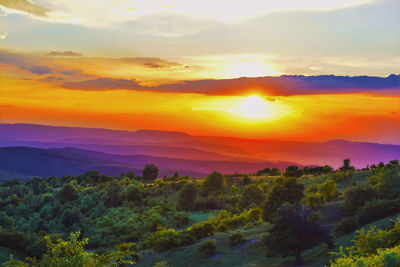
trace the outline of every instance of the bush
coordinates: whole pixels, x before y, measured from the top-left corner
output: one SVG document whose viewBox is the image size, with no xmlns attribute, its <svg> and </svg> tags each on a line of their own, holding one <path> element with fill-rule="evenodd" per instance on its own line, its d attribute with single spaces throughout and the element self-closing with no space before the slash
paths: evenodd
<svg viewBox="0 0 400 267">
<path fill-rule="evenodd" d="M 48 235 L 44 237 L 47 247 L 47 253 L 44 254 L 38 262 L 36 259 L 27 258 L 27 260 L 31 262 L 33 266 L 65 266 L 86 267 L 109 266 L 114 266 L 116 267 L 125 264 L 133 265 L 136 262 L 132 261 L 136 258 L 136 253 L 131 250 L 133 244 L 122 244 L 116 247 L 116 251 L 105 255 L 100 255 L 90 252 L 85 252 L 84 249 L 88 242 L 88 238 L 83 238 L 82 240 L 78 240 L 80 233 L 72 233 L 68 241 L 58 240 L 54 244 Z M 7 267 L 26 267 L 30 265 L 21 261 L 15 261 L 11 254 L 10 260 L 3 265 Z"/>
<path fill-rule="evenodd" d="M 310 208 L 314 210 L 315 209 L 319 209 L 322 205 L 324 201 L 323 200 L 323 196 L 319 193 L 308 193 L 305 198 L 304 201 L 305 205 Z"/>
<path fill-rule="evenodd" d="M 190 233 L 197 239 L 203 238 L 204 237 L 215 234 L 216 229 L 212 223 L 205 221 L 207 222 L 199 222 L 194 224 L 186 230 Z"/>
<path fill-rule="evenodd" d="M 221 173 L 215 172 L 214 172 L 205 178 L 207 179 L 205 179 L 203 187 L 205 192 L 210 193 L 221 193 L 224 189 L 226 185 L 226 182 L 224 177 Z"/>
<path fill-rule="evenodd" d="M 355 245 L 344 249 L 342 246 L 339 253 L 332 253 L 338 256 L 333 263 L 331 261 L 331 267 L 373 266 L 384 267 L 399 266 L 400 262 L 400 220 L 396 220 L 398 221 L 390 228 L 386 230 L 377 230 L 373 226 L 368 232 L 363 229 L 357 231 L 357 235 L 354 241 Z"/>
<path fill-rule="evenodd" d="M 266 200 L 262 205 L 263 211 L 263 218 L 265 221 L 272 220 L 278 208 L 282 206 L 282 204 L 286 202 L 297 205 L 301 201 L 304 196 L 304 184 L 300 183 L 297 178 L 290 177 L 292 178 L 278 178 L 275 182 L 274 186 L 272 187 L 270 192 Z"/>
<path fill-rule="evenodd" d="M 214 239 L 208 239 L 210 240 L 205 240 L 200 243 L 197 248 L 201 253 L 206 253 L 207 255 L 211 255 L 215 254 L 216 250 L 216 245 L 217 241 Z"/>
<path fill-rule="evenodd" d="M 350 212 L 354 214 L 355 213 L 368 201 L 370 201 L 376 198 L 377 194 L 376 189 L 370 185 L 364 184 L 362 185 L 353 186 L 345 190 L 344 195 L 344 205 L 346 209 Z"/>
<path fill-rule="evenodd" d="M 232 247 L 244 241 L 245 241 L 245 240 L 242 233 L 238 232 L 237 232 L 233 234 L 229 237 L 229 243 L 231 247 Z"/>
<path fill-rule="evenodd" d="M 169 229 L 162 227 L 158 227 L 157 231 L 148 239 L 145 242 L 147 246 L 155 250 L 156 251 L 165 251 L 174 247 L 177 246 L 176 239 L 177 236 L 177 232 L 173 229 Z"/>
<path fill-rule="evenodd" d="M 352 232 L 358 228 L 359 226 L 359 221 L 358 216 L 354 216 L 350 217 L 345 217 L 341 219 L 337 224 L 336 222 L 334 233 L 338 236 Z"/>
<path fill-rule="evenodd" d="M 188 183 L 184 185 L 184 186 L 178 193 L 178 209 L 187 211 L 191 211 L 194 210 L 196 204 L 195 201 L 197 197 L 198 193 L 198 189 L 196 185 L 192 183 Z"/>
<path fill-rule="evenodd" d="M 259 186 L 254 184 L 251 184 L 244 187 L 241 200 L 241 204 L 245 207 L 248 207 L 252 205 L 258 206 L 259 205 L 265 200 L 265 196 L 263 188 Z"/>
<path fill-rule="evenodd" d="M 360 224 L 366 224 L 376 220 L 390 216 L 399 212 L 400 212 L 400 197 L 399 199 L 393 200 L 382 200 L 382 199 L 371 201 L 366 202 L 364 206 L 358 211 Z"/>
<path fill-rule="evenodd" d="M 302 171 L 297 167 L 299 166 L 292 165 L 287 167 L 285 173 L 284 171 L 284 176 L 287 177 L 300 177 L 302 175 Z"/>
<path fill-rule="evenodd" d="M 60 192 L 60 202 L 63 203 L 64 203 L 76 200 L 77 198 L 77 191 L 74 186 L 70 185 L 71 184 L 68 184 L 64 185 Z"/>
</svg>

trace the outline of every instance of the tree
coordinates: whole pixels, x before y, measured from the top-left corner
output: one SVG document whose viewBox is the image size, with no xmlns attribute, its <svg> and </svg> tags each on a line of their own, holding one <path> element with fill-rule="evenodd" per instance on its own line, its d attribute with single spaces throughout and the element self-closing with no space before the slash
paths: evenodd
<svg viewBox="0 0 400 267">
<path fill-rule="evenodd" d="M 343 160 L 343 165 L 341 168 L 340 166 L 340 170 L 344 171 L 348 171 L 356 169 L 352 166 L 351 167 L 351 162 L 350 158 L 347 158 Z"/>
<path fill-rule="evenodd" d="M 304 185 L 298 182 L 297 178 L 281 178 L 277 179 L 269 194 L 266 201 L 262 204 L 263 212 L 263 219 L 266 221 L 271 220 L 278 208 L 285 202 L 292 204 L 297 204 L 301 201 L 304 196 Z"/>
<path fill-rule="evenodd" d="M 226 182 L 224 177 L 222 174 L 215 171 L 205 178 L 203 187 L 205 192 L 208 192 L 221 193 L 224 189 L 226 185 Z"/>
<path fill-rule="evenodd" d="M 263 241 L 267 249 L 267 255 L 275 256 L 277 254 L 293 255 L 299 263 L 301 260 L 301 253 L 306 249 L 310 248 L 323 242 L 327 243 L 330 246 L 332 246 L 332 239 L 329 233 L 328 229 L 323 228 L 320 224 L 314 221 L 312 212 L 300 206 L 296 207 L 289 205 L 284 205 L 279 209 L 278 214 L 274 221 L 274 225 L 268 234 L 263 237 Z"/>
<path fill-rule="evenodd" d="M 105 201 L 105 205 L 113 207 L 118 206 L 121 204 L 122 200 L 120 194 L 121 190 L 121 186 L 116 180 L 112 180 L 107 186 L 105 190 L 106 190 Z"/>
<path fill-rule="evenodd" d="M 377 194 L 376 190 L 373 186 L 366 184 L 361 184 L 363 185 L 359 185 L 351 187 L 345 190 L 343 198 L 344 200 L 344 205 L 347 210 L 352 213 L 355 213 L 360 208 L 368 201 L 370 201 L 374 199 L 376 199 Z"/>
<path fill-rule="evenodd" d="M 133 171 L 129 171 L 126 175 L 128 178 L 133 179 L 135 178 L 135 175 Z"/>
<path fill-rule="evenodd" d="M 71 184 L 67 184 L 63 186 L 63 187 L 60 191 L 60 202 L 63 203 L 64 203 L 76 200 L 77 198 L 77 193 L 78 193 L 74 186 L 70 185 Z"/>
<path fill-rule="evenodd" d="M 287 167 L 285 173 L 284 171 L 284 176 L 289 177 L 300 177 L 302 174 L 301 170 L 297 167 L 299 166 L 292 165 Z"/>
<path fill-rule="evenodd" d="M 248 174 L 244 174 L 242 180 L 242 184 L 247 185 L 251 183 L 251 179 L 249 175 Z"/>
<path fill-rule="evenodd" d="M 153 179 L 157 178 L 159 170 L 154 164 L 147 164 L 143 170 L 143 179 L 146 180 L 155 180 Z"/>
<path fill-rule="evenodd" d="M 244 187 L 241 200 L 243 206 L 247 207 L 253 204 L 258 206 L 259 205 L 265 200 L 265 197 L 263 188 L 257 185 L 253 184 Z"/>
<path fill-rule="evenodd" d="M 305 205 L 311 209 L 313 210 L 318 209 L 322 206 L 324 198 L 323 197 L 320 193 L 316 192 L 310 192 L 305 196 L 304 201 Z"/>
<path fill-rule="evenodd" d="M 337 189 L 337 186 L 335 181 L 330 179 L 323 183 L 320 187 L 320 192 L 326 202 L 332 201 L 337 199 L 339 193 Z"/>
<path fill-rule="evenodd" d="M 178 193 L 178 209 L 182 210 L 189 211 L 193 210 L 195 206 L 195 201 L 197 197 L 198 193 L 198 189 L 196 185 L 192 183 L 188 183 L 184 185 L 184 186 Z"/>
<path fill-rule="evenodd" d="M 272 168 L 270 172 L 269 173 L 270 176 L 277 176 L 281 175 L 281 173 L 279 169 L 277 168 Z"/>
</svg>

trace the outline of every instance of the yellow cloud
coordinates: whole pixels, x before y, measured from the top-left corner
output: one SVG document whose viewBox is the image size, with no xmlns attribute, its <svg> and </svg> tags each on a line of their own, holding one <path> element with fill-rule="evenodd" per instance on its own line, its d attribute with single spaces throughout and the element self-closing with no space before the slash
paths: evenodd
<svg viewBox="0 0 400 267">
<path fill-rule="evenodd" d="M 31 1 L 27 0 L 0 0 L 0 5 L 4 7 L 26 13 L 36 16 L 41 17 L 48 17 L 48 13 L 50 10 L 43 7 Z"/>
</svg>

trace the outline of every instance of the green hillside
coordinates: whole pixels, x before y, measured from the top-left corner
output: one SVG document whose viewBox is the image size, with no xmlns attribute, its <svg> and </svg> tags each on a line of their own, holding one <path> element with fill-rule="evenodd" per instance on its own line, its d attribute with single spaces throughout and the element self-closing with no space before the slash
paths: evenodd
<svg viewBox="0 0 400 267">
<path fill-rule="evenodd" d="M 77 176 L 34 178 L 26 182 L 16 180 L 0 183 L 0 258 L 6 266 L 27 266 L 27 262 L 34 266 L 128 266 L 134 263 L 139 266 L 248 266 L 397 266 L 400 262 L 400 176 L 398 160 L 394 160 L 387 164 L 381 163 L 359 170 L 352 167 L 350 160 L 344 160 L 341 169 L 334 170 L 328 166 L 299 168 L 290 165 L 284 173 L 268 168 L 253 174 L 237 174 L 229 176 L 215 172 L 204 178 L 181 177 L 177 174 L 159 179 L 157 166 L 148 165 L 140 177 L 131 172 L 112 177 L 90 171 Z M 10 260 L 10 254 L 14 254 L 18 260 Z"/>
</svg>

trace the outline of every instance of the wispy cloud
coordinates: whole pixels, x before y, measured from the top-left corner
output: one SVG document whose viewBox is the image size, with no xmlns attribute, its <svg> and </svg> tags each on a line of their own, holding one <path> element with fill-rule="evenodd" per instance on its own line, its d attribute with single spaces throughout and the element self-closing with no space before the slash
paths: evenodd
<svg viewBox="0 0 400 267">
<path fill-rule="evenodd" d="M 236 79 L 210 80 L 186 81 L 181 83 L 156 86 L 142 86 L 138 84 L 136 80 L 117 79 L 109 78 L 101 78 L 77 82 L 67 82 L 62 85 L 63 88 L 79 90 L 113 90 L 117 89 L 136 90 L 142 90 L 166 92 L 193 93 L 211 95 L 236 95 L 252 93 L 259 93 L 272 96 L 306 95 L 319 94 L 354 93 L 379 91 L 381 89 L 391 89 L 396 90 L 400 89 L 400 75 L 391 75 L 387 77 L 380 77 L 358 76 L 353 77 L 345 76 L 324 75 L 318 76 L 286 76 L 274 77 L 242 78 Z"/>
<path fill-rule="evenodd" d="M 42 75 L 42 74 L 46 74 L 53 73 L 52 69 L 46 66 L 21 66 L 21 68 L 30 71 L 32 73 Z"/>
<path fill-rule="evenodd" d="M 77 52 L 71 51 L 52 51 L 46 54 L 47 56 L 56 57 L 79 57 L 83 56 L 82 54 Z"/>
<path fill-rule="evenodd" d="M 48 17 L 48 13 L 50 10 L 39 5 L 34 3 L 33 1 L 25 0 L 0 0 L 0 5 L 6 8 L 12 9 L 15 10 L 32 15 L 39 17 L 44 17 L 44 18 Z"/>
</svg>

